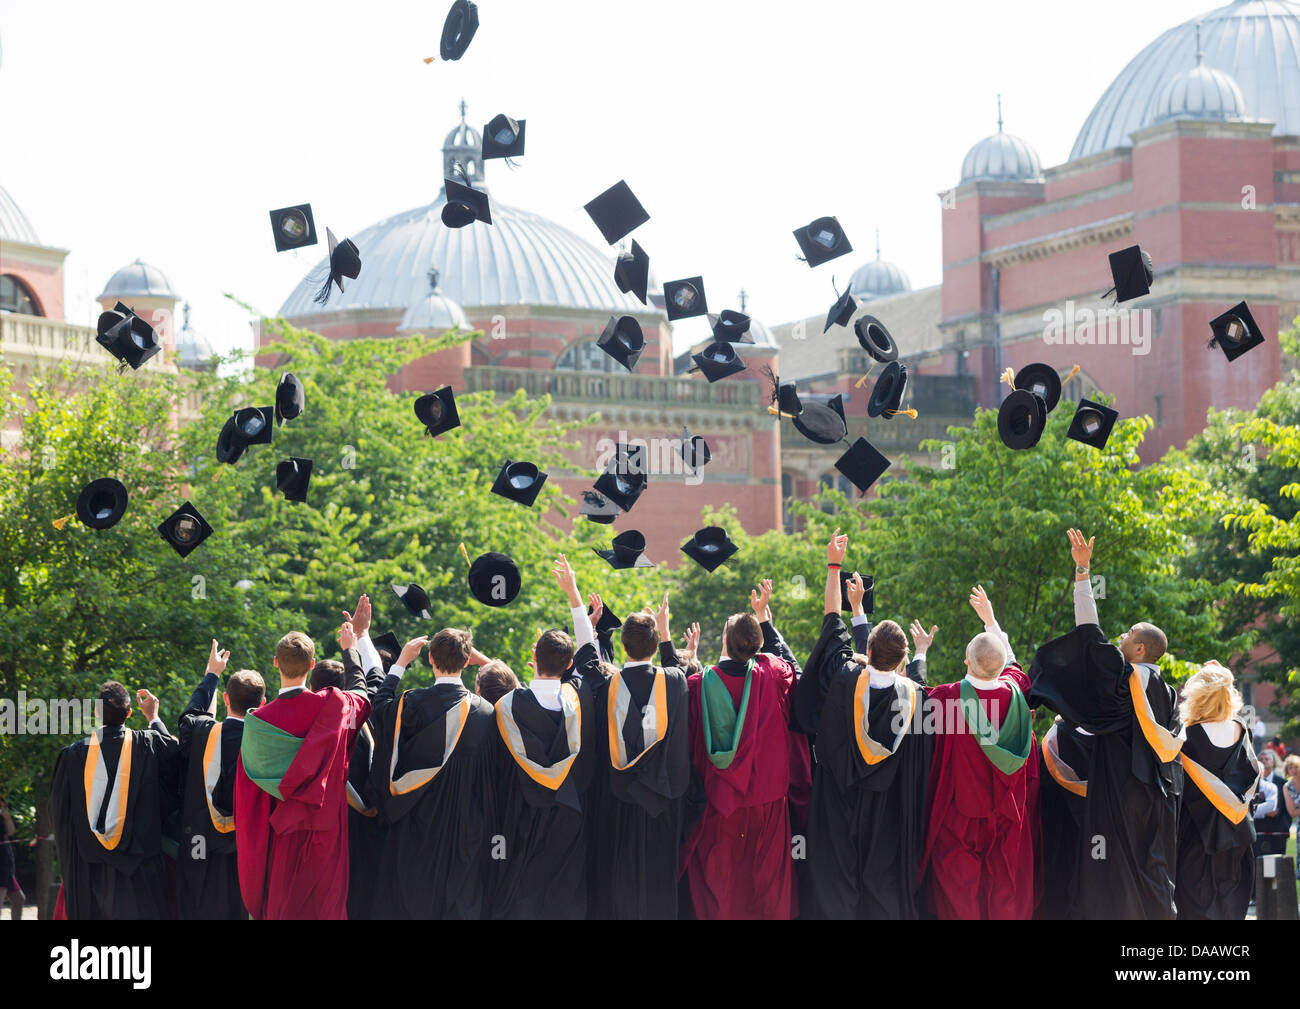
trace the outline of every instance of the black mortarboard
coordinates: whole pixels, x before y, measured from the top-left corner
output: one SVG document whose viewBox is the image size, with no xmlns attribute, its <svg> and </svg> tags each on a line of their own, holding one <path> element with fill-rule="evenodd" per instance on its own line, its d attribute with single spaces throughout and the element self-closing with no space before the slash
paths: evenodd
<svg viewBox="0 0 1300 1009">
<path fill-rule="evenodd" d="M 594 490 L 584 490 L 583 499 L 580 509 L 581 514 L 590 520 L 602 524 L 611 524 L 620 511 L 619 507 L 602 494 Z"/>
<path fill-rule="evenodd" d="M 305 407 L 305 391 L 301 382 L 293 373 L 285 373 L 280 378 L 276 389 L 275 416 L 280 425 L 286 420 L 292 420 L 300 415 Z"/>
<path fill-rule="evenodd" d="M 388 668 L 401 654 L 401 644 L 395 633 L 391 630 L 372 638 L 372 643 L 378 652 L 388 652 L 392 657 L 391 662 L 385 665 L 383 670 L 386 675 Z"/>
<path fill-rule="evenodd" d="M 645 341 L 642 329 L 639 323 L 634 317 L 626 315 L 619 317 L 611 316 L 596 343 L 603 351 L 629 371 L 633 371 L 639 358 L 645 347 Z"/>
<path fill-rule="evenodd" d="M 270 211 L 275 247 L 277 252 L 318 244 L 318 236 L 315 230 L 314 221 L 310 204 L 303 204 Z"/>
<path fill-rule="evenodd" d="M 814 267 L 854 251 L 836 217 L 821 217 L 794 231 L 794 236 L 809 266 Z"/>
<path fill-rule="evenodd" d="M 1068 438 L 1073 439 L 1100 449 L 1104 447 L 1119 416 L 1118 412 L 1110 408 L 1087 399 L 1082 399 L 1079 403 L 1067 434 Z"/>
<path fill-rule="evenodd" d="M 647 304 L 648 295 L 649 257 L 638 243 L 633 239 L 630 252 L 621 253 L 616 263 L 614 277 L 616 284 L 623 293 L 632 293 L 643 304 Z"/>
<path fill-rule="evenodd" d="M 417 417 L 426 427 L 426 435 L 435 436 L 460 426 L 460 422 L 453 391 L 448 385 L 418 398 L 414 404 L 414 410 Z"/>
<path fill-rule="evenodd" d="M 794 427 L 807 438 L 817 444 L 834 444 L 847 436 L 847 424 L 843 409 L 842 394 L 837 394 L 825 403 L 815 402 L 803 403 L 801 411 L 793 420 Z"/>
<path fill-rule="evenodd" d="M 1150 255 L 1136 245 L 1109 254 L 1109 263 L 1114 285 L 1114 289 L 1117 304 L 1142 296 L 1148 293 L 1153 282 L 1153 265 Z"/>
<path fill-rule="evenodd" d="M 1015 450 L 1028 449 L 1037 444 L 1041 437 L 1045 426 L 1047 414 L 1046 403 L 1042 398 L 1025 389 L 1017 389 L 1010 393 L 1000 406 L 998 417 L 999 435 L 1006 446 Z"/>
<path fill-rule="evenodd" d="M 871 445 L 865 438 L 859 437 L 835 463 L 835 468 L 863 493 L 892 465 L 888 459 Z"/>
<path fill-rule="evenodd" d="M 628 530 L 614 537 L 611 550 L 594 549 L 596 553 L 607 561 L 616 569 L 644 568 L 655 566 L 644 555 L 646 542 L 643 534 L 636 530 Z"/>
<path fill-rule="evenodd" d="M 682 430 L 680 450 L 686 467 L 693 472 L 708 464 L 711 459 L 711 450 L 703 437 L 698 435 L 691 435 L 688 428 L 684 426 Z"/>
<path fill-rule="evenodd" d="M 594 626 L 594 631 L 598 634 L 610 633 L 622 627 L 623 623 L 611 610 L 608 605 L 603 599 L 601 616 Z M 588 613 L 589 617 L 592 611 L 589 605 Z"/>
<path fill-rule="evenodd" d="M 595 490 L 624 511 L 630 511 L 635 502 L 648 486 L 648 478 L 644 472 L 613 472 L 607 471 L 594 483 Z"/>
<path fill-rule="evenodd" d="M 394 592 L 401 600 L 410 614 L 425 620 L 431 620 L 429 609 L 431 605 L 430 598 L 423 588 L 415 583 L 405 584 L 393 583 L 391 587 Z"/>
<path fill-rule="evenodd" d="M 746 370 L 746 366 L 732 344 L 723 342 L 714 342 L 705 347 L 701 352 L 693 355 L 692 359 L 706 378 L 711 383 Z"/>
<path fill-rule="evenodd" d="M 176 551 L 182 557 L 186 557 L 212 533 L 212 528 L 194 507 L 187 500 L 158 526 L 158 532 Z"/>
<path fill-rule="evenodd" d="M 218 463 L 232 465 L 238 462 L 244 452 L 245 446 L 235 435 L 235 419 L 233 413 L 225 422 L 219 435 L 216 450 L 216 456 Z"/>
<path fill-rule="evenodd" d="M 507 458 L 490 492 L 526 506 L 531 506 L 535 501 L 547 478 L 547 474 L 541 471 L 535 464 L 524 461 L 512 461 Z"/>
<path fill-rule="evenodd" d="M 608 472 L 649 475 L 648 461 L 648 447 L 646 443 L 630 444 L 621 441 L 617 444 L 615 454 L 607 461 L 606 468 Z"/>
<path fill-rule="evenodd" d="M 444 179 L 446 198 L 441 214 L 441 220 L 448 228 L 462 228 L 476 221 L 481 221 L 486 224 L 492 224 L 488 194 L 452 179 Z"/>
<path fill-rule="evenodd" d="M 832 325 L 847 326 L 859 307 L 859 302 L 849 289 L 846 289 L 829 311 L 823 333 L 827 332 Z"/>
<path fill-rule="evenodd" d="M 751 323 L 750 316 L 728 309 L 716 316 L 710 315 L 709 319 L 715 341 L 735 343 L 753 343 L 753 338 L 749 334 Z"/>
<path fill-rule="evenodd" d="M 520 571 L 509 556 L 495 552 L 489 552 L 479 556 L 471 565 L 468 574 L 468 585 L 473 596 L 482 604 L 495 607 L 507 605 L 518 595 L 521 585 Z"/>
<path fill-rule="evenodd" d="M 764 371 L 772 384 L 771 393 L 771 400 L 776 406 L 780 414 L 793 418 L 802 414 L 803 406 L 797 392 L 796 382 L 783 382 L 767 367 Z"/>
<path fill-rule="evenodd" d="M 101 478 L 90 482 L 81 490 L 76 503 L 76 513 L 79 520 L 90 528 L 100 530 L 109 528 L 117 524 L 124 514 L 128 504 L 127 490 L 121 482 L 113 478 Z"/>
<path fill-rule="evenodd" d="M 883 415 L 889 420 L 900 408 L 907 382 L 907 368 L 897 361 L 892 361 L 885 366 L 875 383 L 867 406 L 867 415 L 874 418 Z"/>
<path fill-rule="evenodd" d="M 476 4 L 465 0 L 455 0 L 445 19 L 440 42 L 440 54 L 442 59 L 450 61 L 458 60 L 463 56 L 474 36 L 479 24 Z"/>
<path fill-rule="evenodd" d="M 523 156 L 525 147 L 525 120 L 515 120 L 503 114 L 497 114 L 484 128 L 482 135 L 482 159 L 509 158 Z"/>
<path fill-rule="evenodd" d="M 669 321 L 698 316 L 707 315 L 707 301 L 701 276 L 672 281 L 664 285 L 665 309 Z"/>
<path fill-rule="evenodd" d="M 731 541 L 725 527 L 711 526 L 700 529 L 681 547 L 682 551 L 710 572 L 714 570 L 737 552 L 739 548 Z"/>
<path fill-rule="evenodd" d="M 1056 370 L 1048 364 L 1034 363 L 1021 368 L 1014 376 L 1014 388 L 1027 390 L 1042 398 L 1049 414 L 1059 402 L 1062 390 L 1062 381 Z"/>
<path fill-rule="evenodd" d="M 863 605 L 864 614 L 874 614 L 874 576 L 863 574 L 862 578 L 864 586 Z M 851 612 L 851 607 L 848 600 L 848 585 L 852 576 L 852 572 L 842 568 L 840 572 L 842 611 Z"/>
<path fill-rule="evenodd" d="M 1230 363 L 1255 347 L 1264 343 L 1265 339 L 1244 300 L 1209 323 L 1213 334 L 1209 346 L 1219 346 Z"/>
<path fill-rule="evenodd" d="M 608 244 L 613 245 L 651 218 L 624 180 L 620 181 L 587 203 L 584 208 L 598 228 Z"/>
<path fill-rule="evenodd" d="M 277 488 L 290 501 L 305 502 L 313 466 L 313 460 L 291 456 L 290 459 L 277 462 L 276 477 Z"/>
<path fill-rule="evenodd" d="M 244 447 L 255 444 L 271 444 L 273 433 L 273 421 L 275 410 L 273 405 L 262 407 L 247 407 L 235 410 L 233 416 L 233 438 Z"/>
<path fill-rule="evenodd" d="M 97 322 L 97 341 L 119 361 L 128 364 L 133 369 L 137 369 L 162 350 L 154 329 L 131 309 L 119 301 L 112 310 L 101 313 Z"/>
<path fill-rule="evenodd" d="M 898 356 L 898 348 L 896 342 L 883 323 L 876 316 L 864 315 L 854 322 L 855 333 L 860 344 L 872 358 L 881 363 L 888 363 L 896 360 Z"/>
<path fill-rule="evenodd" d="M 361 264 L 358 247 L 351 239 L 345 239 L 340 244 L 327 226 L 327 240 L 329 252 L 328 276 L 314 301 L 322 305 L 327 303 L 332 284 L 337 284 L 340 293 L 344 292 L 343 278 L 354 279 L 359 275 Z"/>
</svg>

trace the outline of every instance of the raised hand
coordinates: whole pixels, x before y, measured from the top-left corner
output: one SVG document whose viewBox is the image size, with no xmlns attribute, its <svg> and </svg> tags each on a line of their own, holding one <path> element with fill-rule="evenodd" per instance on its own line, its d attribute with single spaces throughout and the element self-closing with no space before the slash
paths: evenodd
<svg viewBox="0 0 1300 1009">
<path fill-rule="evenodd" d="M 603 612 L 603 603 L 600 596 L 595 593 L 590 593 L 588 601 L 591 610 L 590 619 L 593 627 L 598 623 Z"/>
<path fill-rule="evenodd" d="M 414 660 L 418 657 L 429 640 L 428 636 L 422 636 L 410 640 L 403 647 L 397 661 L 404 669 L 409 667 Z"/>
<path fill-rule="evenodd" d="M 670 622 L 669 595 L 665 592 L 660 606 L 653 611 L 657 630 L 661 641 L 672 640 L 669 628 Z"/>
<path fill-rule="evenodd" d="M 937 632 L 937 625 L 932 626 L 927 635 L 922 624 L 914 619 L 911 624 L 910 631 L 913 641 L 915 654 L 919 655 L 928 652 Z"/>
<path fill-rule="evenodd" d="M 151 723 L 157 716 L 159 704 L 158 698 L 145 688 L 141 688 L 137 690 L 137 699 L 140 710 L 147 723 Z"/>
<path fill-rule="evenodd" d="M 559 554 L 552 572 L 561 590 L 565 592 L 569 599 L 571 608 L 576 608 L 581 605 L 581 599 L 577 585 L 576 575 L 564 554 Z"/>
<path fill-rule="evenodd" d="M 228 650 L 222 651 L 218 649 L 218 643 L 216 639 L 212 639 L 210 653 L 207 662 L 206 673 L 211 674 L 220 675 L 224 670 L 228 662 L 230 654 Z"/>
<path fill-rule="evenodd" d="M 1071 528 L 1067 532 L 1071 548 L 1071 554 L 1077 566 L 1090 567 L 1090 561 L 1095 540 L 1095 536 L 1085 541 L 1081 531 Z"/>
<path fill-rule="evenodd" d="M 847 582 L 846 591 L 852 614 L 855 616 L 863 614 L 863 600 L 866 592 L 865 583 L 860 573 L 855 572 Z"/>
<path fill-rule="evenodd" d="M 992 605 L 982 585 L 978 585 L 972 589 L 972 593 L 969 599 L 970 604 L 985 626 L 992 625 L 995 621 Z"/>
<path fill-rule="evenodd" d="M 684 642 L 683 655 L 691 659 L 697 658 L 699 640 L 700 638 L 700 626 L 698 622 L 693 622 L 684 635 Z"/>
<path fill-rule="evenodd" d="M 346 611 L 342 611 L 342 615 L 347 623 L 351 624 L 356 638 L 363 636 L 368 632 L 370 626 L 372 609 L 368 595 L 362 594 L 358 600 L 354 613 L 350 614 Z"/>
<path fill-rule="evenodd" d="M 345 651 L 356 646 L 358 638 L 354 625 L 349 621 L 344 621 L 341 625 L 338 632 L 338 638 L 341 649 Z"/>
<path fill-rule="evenodd" d="M 471 652 L 467 664 L 471 666 L 481 666 L 491 661 L 487 656 L 482 653 L 475 647 L 471 647 Z"/>
<path fill-rule="evenodd" d="M 771 620 L 770 605 L 770 600 L 772 593 L 772 579 L 762 579 L 758 590 L 751 590 L 750 599 L 750 604 L 756 617 L 760 623 Z"/>
<path fill-rule="evenodd" d="M 841 564 L 846 553 L 848 542 L 848 535 L 842 534 L 837 527 L 827 547 L 828 563 L 835 564 Z"/>
</svg>

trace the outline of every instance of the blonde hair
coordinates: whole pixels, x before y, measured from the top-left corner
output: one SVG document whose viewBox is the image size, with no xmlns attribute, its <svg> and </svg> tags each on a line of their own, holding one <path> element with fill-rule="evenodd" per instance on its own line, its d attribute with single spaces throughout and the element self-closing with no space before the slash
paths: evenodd
<svg viewBox="0 0 1300 1009">
<path fill-rule="evenodd" d="M 977 678 L 989 680 L 996 678 L 1006 666 L 1007 658 L 1006 647 L 999 635 L 986 631 L 975 636 L 967 646 L 967 655 L 972 671 Z"/>
<path fill-rule="evenodd" d="M 1242 706 L 1241 695 L 1234 685 L 1234 675 L 1226 668 L 1213 660 L 1202 665 L 1200 670 L 1186 681 L 1182 689 L 1182 700 L 1180 706 L 1180 716 L 1185 726 L 1208 722 L 1223 722 L 1231 719 Z"/>
<path fill-rule="evenodd" d="M 1283 772 L 1285 777 L 1290 778 L 1300 771 L 1300 755 L 1294 754 L 1287 756 L 1283 764 Z"/>
</svg>

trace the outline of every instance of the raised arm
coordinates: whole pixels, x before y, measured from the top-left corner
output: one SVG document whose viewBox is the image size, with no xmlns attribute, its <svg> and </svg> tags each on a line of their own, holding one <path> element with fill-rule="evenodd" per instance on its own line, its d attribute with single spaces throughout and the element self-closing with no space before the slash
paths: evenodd
<svg viewBox="0 0 1300 1009">
<path fill-rule="evenodd" d="M 840 570 L 847 547 L 848 541 L 847 535 L 842 535 L 837 527 L 827 547 L 828 564 L 824 597 L 824 614 L 837 614 L 841 611 L 842 601 L 840 583 Z"/>
<path fill-rule="evenodd" d="M 864 611 L 863 604 L 866 590 L 864 580 L 859 573 L 855 572 L 847 583 L 847 592 L 851 613 L 851 632 L 855 650 L 865 655 L 871 629 L 870 621 Z"/>
<path fill-rule="evenodd" d="M 922 686 L 927 686 L 927 664 L 926 659 L 927 653 L 937 633 L 937 625 L 932 625 L 928 635 L 924 630 L 923 624 L 914 619 L 911 624 L 910 631 L 913 641 L 914 649 L 914 656 L 906 668 L 907 676 Z"/>
<path fill-rule="evenodd" d="M 977 584 L 973 589 L 969 600 L 970 604 L 983 623 L 985 631 L 999 635 L 1003 640 L 1007 655 L 1006 665 L 1018 664 L 1008 637 L 995 618 L 992 604 L 982 586 Z"/>
<path fill-rule="evenodd" d="M 385 710 L 395 701 L 405 669 L 418 658 L 429 639 L 426 635 L 409 640 L 403 647 L 396 661 L 391 667 L 378 690 L 372 702 L 372 716 L 375 726 L 382 725 Z"/>
<path fill-rule="evenodd" d="M 599 626 L 601 617 L 603 613 L 603 602 L 598 594 L 590 593 L 588 597 L 588 616 L 595 632 L 597 649 L 601 661 L 613 663 L 614 654 L 613 647 L 613 629 L 608 627 L 603 630 Z"/>
<path fill-rule="evenodd" d="M 204 676 L 192 694 L 178 722 L 178 734 L 181 751 L 186 753 L 195 728 L 204 722 L 215 719 L 217 694 L 220 683 L 220 676 L 226 667 L 230 654 L 228 650 L 220 650 L 216 639 L 212 639 Z"/>
<path fill-rule="evenodd" d="M 797 678 L 802 676 L 802 668 L 783 637 L 774 625 L 770 607 L 770 602 L 773 586 L 771 579 L 763 579 L 757 589 L 751 590 L 750 604 L 756 618 L 759 622 L 763 638 L 761 651 L 775 655 L 791 666 Z"/>
<path fill-rule="evenodd" d="M 1070 528 L 1067 533 L 1075 566 L 1074 601 L 1076 626 L 1088 624 L 1100 624 L 1091 586 L 1090 563 L 1095 537 L 1085 540 L 1080 530 Z"/>
</svg>

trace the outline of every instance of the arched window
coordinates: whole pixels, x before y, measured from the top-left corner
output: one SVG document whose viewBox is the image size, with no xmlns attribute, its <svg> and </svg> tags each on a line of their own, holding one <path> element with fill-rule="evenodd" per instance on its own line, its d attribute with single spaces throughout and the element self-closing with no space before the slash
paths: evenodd
<svg viewBox="0 0 1300 1009">
<path fill-rule="evenodd" d="M 1067 381 L 1063 381 L 1061 399 L 1076 402 L 1081 399 L 1086 398 L 1095 400 L 1099 391 L 1097 383 L 1084 372 L 1080 371 Z"/>
<path fill-rule="evenodd" d="M 556 370 L 591 372 L 626 372 L 625 368 L 612 357 L 604 352 L 595 341 L 585 341 L 571 345 L 562 352 L 555 365 Z"/>
<path fill-rule="evenodd" d="M 12 275 L 5 274 L 0 276 L 0 310 L 27 315 L 38 316 L 42 315 L 37 302 L 35 296 L 22 280 Z"/>
</svg>

